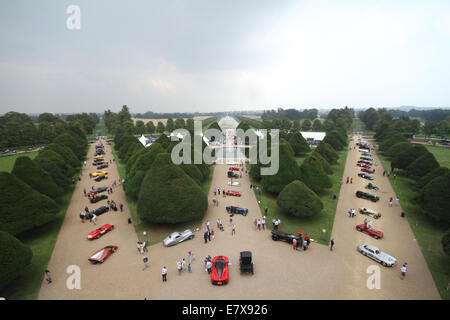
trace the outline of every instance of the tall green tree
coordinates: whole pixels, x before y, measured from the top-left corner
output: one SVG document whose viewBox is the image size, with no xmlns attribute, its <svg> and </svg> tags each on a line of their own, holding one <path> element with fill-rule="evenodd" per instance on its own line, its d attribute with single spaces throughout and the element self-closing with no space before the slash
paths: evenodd
<svg viewBox="0 0 450 320">
<path fill-rule="evenodd" d="M 311 150 L 309 144 L 301 134 L 300 132 L 295 132 L 291 137 L 289 140 L 290 147 L 291 146 L 295 156 L 299 156 L 303 155 L 307 153 Z"/>
<path fill-rule="evenodd" d="M 285 186 L 278 196 L 277 200 L 277 204 L 281 209 L 281 210 L 290 214 L 297 217 L 311 217 L 320 213 L 323 208 L 323 204 L 319 197 L 301 181 L 296 180 Z"/>
<path fill-rule="evenodd" d="M 300 180 L 308 186 L 312 190 L 316 193 L 322 192 L 326 189 L 332 188 L 332 184 L 331 180 L 324 170 L 320 161 L 317 157 L 310 156 L 304 161 L 300 167 Z"/>
</svg>

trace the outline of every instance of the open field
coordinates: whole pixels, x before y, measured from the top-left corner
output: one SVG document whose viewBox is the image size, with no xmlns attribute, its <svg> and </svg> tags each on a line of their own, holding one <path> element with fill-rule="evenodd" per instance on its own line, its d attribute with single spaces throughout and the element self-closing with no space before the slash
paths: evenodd
<svg viewBox="0 0 450 320">
<path fill-rule="evenodd" d="M 400 175 L 395 178 L 391 175 L 389 179 L 396 194 L 399 198 L 409 223 L 412 229 L 427 263 L 437 288 L 443 300 L 450 300 L 450 293 L 448 287 L 450 280 L 450 257 L 443 252 L 441 240 L 448 227 L 440 223 L 435 222 L 422 214 L 420 206 L 414 202 L 414 198 L 418 195 L 414 188 L 414 181 Z M 379 158 L 386 171 L 390 168 L 390 162 L 386 157 L 379 155 Z"/>
<path fill-rule="evenodd" d="M 22 156 L 27 156 L 33 159 L 37 156 L 38 152 L 39 151 L 32 151 L 34 152 L 27 153 L 23 153 L 12 155 L 4 156 L 0 157 L 0 171 L 2 171 L 11 172 L 14 166 L 15 161 L 17 157 Z"/>
<path fill-rule="evenodd" d="M 426 148 L 434 155 L 436 159 L 442 167 L 445 167 L 450 168 L 450 147 L 438 146 L 425 145 Z"/>
<path fill-rule="evenodd" d="M 255 189 L 255 195 L 258 201 L 262 215 L 266 206 L 268 209 L 268 214 L 267 219 L 269 228 L 272 228 L 271 219 L 281 219 L 281 230 L 290 233 L 297 234 L 297 231 L 301 229 L 308 233 L 313 239 L 319 243 L 326 245 L 329 243 L 337 204 L 337 200 L 333 200 L 334 193 L 339 198 L 340 186 L 340 182 L 342 178 L 347 156 L 347 148 L 340 153 L 338 164 L 332 166 L 334 173 L 330 176 L 333 184 L 332 188 L 323 192 L 318 195 L 324 204 L 324 208 L 320 214 L 311 218 L 298 218 L 281 211 L 276 202 L 277 199 L 275 195 L 263 191 L 262 195 L 258 195 Z M 297 164 L 301 165 L 307 156 L 296 158 Z M 260 186 L 260 183 L 254 183 L 254 186 Z"/>
</svg>

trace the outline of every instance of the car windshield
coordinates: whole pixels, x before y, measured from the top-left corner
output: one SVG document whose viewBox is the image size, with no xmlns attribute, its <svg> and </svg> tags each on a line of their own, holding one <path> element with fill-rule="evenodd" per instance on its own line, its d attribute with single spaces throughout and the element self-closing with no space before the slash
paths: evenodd
<svg viewBox="0 0 450 320">
<path fill-rule="evenodd" d="M 223 273 L 224 268 L 225 270 L 226 263 L 224 259 L 218 259 L 215 263 L 215 265 L 219 278 L 221 278 Z"/>
<path fill-rule="evenodd" d="M 104 250 L 102 250 L 92 256 L 91 259 L 100 259 L 101 255 L 102 256 L 104 252 Z"/>
</svg>

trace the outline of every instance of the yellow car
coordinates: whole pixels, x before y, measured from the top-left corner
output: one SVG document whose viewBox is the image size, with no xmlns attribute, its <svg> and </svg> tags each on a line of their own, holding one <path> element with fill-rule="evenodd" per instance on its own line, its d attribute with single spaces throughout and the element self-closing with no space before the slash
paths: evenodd
<svg viewBox="0 0 450 320">
<path fill-rule="evenodd" d="M 98 155 L 93 157 L 95 158 L 93 159 L 100 159 L 104 158 L 104 155 Z"/>
<path fill-rule="evenodd" d="M 97 171 L 91 174 L 92 177 L 103 176 L 108 174 L 108 172 L 103 170 L 99 171 Z"/>
</svg>

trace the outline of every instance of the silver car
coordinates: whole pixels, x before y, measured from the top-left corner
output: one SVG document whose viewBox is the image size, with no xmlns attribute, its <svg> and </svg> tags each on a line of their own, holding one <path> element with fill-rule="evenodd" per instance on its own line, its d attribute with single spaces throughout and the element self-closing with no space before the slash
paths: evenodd
<svg viewBox="0 0 450 320">
<path fill-rule="evenodd" d="M 177 244 L 183 241 L 192 239 L 193 237 L 194 239 L 194 235 L 192 231 L 188 229 L 188 230 L 183 231 L 182 233 L 178 232 L 175 232 L 170 235 L 163 240 L 164 247 L 165 246 L 172 246 Z"/>
<path fill-rule="evenodd" d="M 371 245 L 366 245 L 362 244 L 357 247 L 357 250 L 364 255 L 380 263 L 384 266 L 387 267 L 393 267 L 397 260 L 393 257 L 381 251 L 376 247 Z"/>
</svg>

